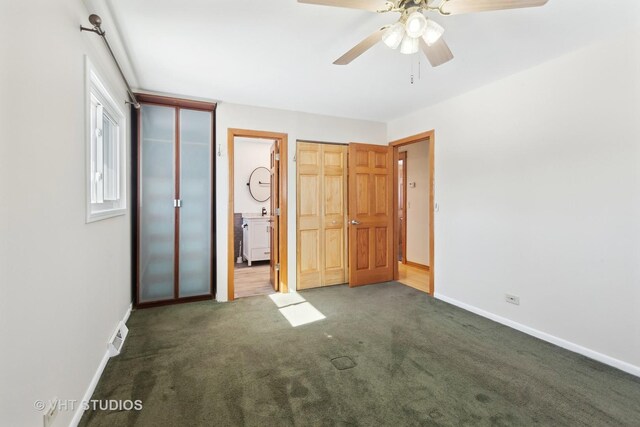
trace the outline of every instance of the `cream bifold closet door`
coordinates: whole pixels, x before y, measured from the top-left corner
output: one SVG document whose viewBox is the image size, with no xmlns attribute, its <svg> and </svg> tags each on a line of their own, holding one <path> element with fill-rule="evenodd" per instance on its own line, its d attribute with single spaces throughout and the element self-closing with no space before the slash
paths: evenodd
<svg viewBox="0 0 640 427">
<path fill-rule="evenodd" d="M 347 231 L 346 227 L 347 213 L 347 146 L 330 144 L 298 142 L 296 159 L 297 167 L 297 289 L 305 289 L 346 283 L 348 277 L 347 254 Z"/>
<path fill-rule="evenodd" d="M 137 220 L 136 234 L 137 248 L 137 280 L 136 305 L 140 307 L 213 298 L 213 248 L 213 170 L 214 104 L 183 102 L 169 98 L 141 96 L 142 104 L 139 113 L 138 155 Z"/>
</svg>

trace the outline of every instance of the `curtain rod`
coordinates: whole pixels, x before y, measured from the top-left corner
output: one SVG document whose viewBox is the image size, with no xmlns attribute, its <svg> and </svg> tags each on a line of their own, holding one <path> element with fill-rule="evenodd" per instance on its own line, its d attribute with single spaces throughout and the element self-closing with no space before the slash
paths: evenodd
<svg viewBox="0 0 640 427">
<path fill-rule="evenodd" d="M 91 28 L 86 28 L 81 25 L 80 28 L 81 31 L 86 31 L 93 32 L 101 36 L 111 56 L 114 61 L 119 72 L 126 86 L 128 94 L 130 98 L 131 102 L 127 101 L 126 102 L 132 105 L 137 109 L 139 109 L 140 105 L 127 80 L 105 36 L 106 32 L 101 29 L 102 20 L 99 16 L 95 14 L 91 14 L 89 17 L 89 22 L 95 27 Z"/>
</svg>

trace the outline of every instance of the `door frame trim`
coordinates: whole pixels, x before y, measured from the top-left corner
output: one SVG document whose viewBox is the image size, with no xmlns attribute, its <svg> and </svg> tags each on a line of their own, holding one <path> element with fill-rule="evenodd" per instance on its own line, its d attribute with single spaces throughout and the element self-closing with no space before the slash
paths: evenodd
<svg viewBox="0 0 640 427">
<path fill-rule="evenodd" d="M 393 188 L 393 194 L 394 206 L 398 205 L 398 181 L 397 183 L 399 153 L 398 148 L 402 146 L 423 141 L 428 141 L 429 159 L 429 210 L 430 214 L 429 219 L 429 269 L 430 271 L 428 289 L 428 294 L 433 296 L 435 288 L 434 272 L 435 268 L 435 257 L 434 250 L 435 246 L 434 227 L 434 216 L 435 212 L 434 205 L 434 169 L 435 161 L 434 157 L 435 149 L 435 130 L 424 132 L 393 141 L 389 143 L 393 150 L 394 183 Z M 394 247 L 396 252 L 399 244 L 399 221 L 397 209 L 394 209 Z M 398 261 L 394 262 L 394 280 L 399 280 Z"/>
<path fill-rule="evenodd" d="M 288 173 L 288 134 L 274 132 L 232 128 L 228 128 L 227 135 L 227 143 L 229 166 L 229 185 L 228 220 L 228 265 L 227 296 L 229 302 L 234 300 L 234 244 L 235 238 L 234 219 L 234 142 L 236 137 L 278 140 L 280 145 L 280 164 L 279 173 L 280 183 L 279 187 L 280 193 L 280 219 L 278 236 L 280 268 L 279 279 L 279 292 L 288 293 L 288 284 L 287 235 L 288 199 L 287 195 Z"/>
</svg>

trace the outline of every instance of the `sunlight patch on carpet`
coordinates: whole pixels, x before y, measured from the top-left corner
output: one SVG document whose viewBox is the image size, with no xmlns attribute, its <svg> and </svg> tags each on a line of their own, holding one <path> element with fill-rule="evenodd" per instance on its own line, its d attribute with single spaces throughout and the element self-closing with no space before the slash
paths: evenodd
<svg viewBox="0 0 640 427">
<path fill-rule="evenodd" d="M 306 301 L 300 294 L 293 292 L 288 293 L 275 293 L 268 296 L 276 305 L 279 308 L 295 304 L 298 304 Z"/>
<path fill-rule="evenodd" d="M 298 304 L 292 305 L 278 309 L 280 312 L 290 323 L 294 327 L 311 323 L 327 318 L 312 305 L 307 302 Z"/>
</svg>

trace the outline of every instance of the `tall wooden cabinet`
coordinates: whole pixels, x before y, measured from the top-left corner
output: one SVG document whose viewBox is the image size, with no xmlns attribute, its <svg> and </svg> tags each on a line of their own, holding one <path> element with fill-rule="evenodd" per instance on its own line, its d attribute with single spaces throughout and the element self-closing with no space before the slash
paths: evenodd
<svg viewBox="0 0 640 427">
<path fill-rule="evenodd" d="M 136 180 L 136 199 L 134 246 L 136 285 L 136 306 L 140 307 L 213 298 L 214 250 L 215 241 L 214 218 L 214 175 L 215 104 L 140 94 L 139 99 L 137 145 L 137 162 L 134 172 Z"/>
<path fill-rule="evenodd" d="M 330 144 L 298 142 L 297 147 L 297 268 L 297 289 L 304 289 L 346 283 L 348 279 L 347 252 L 347 146 Z"/>
</svg>

